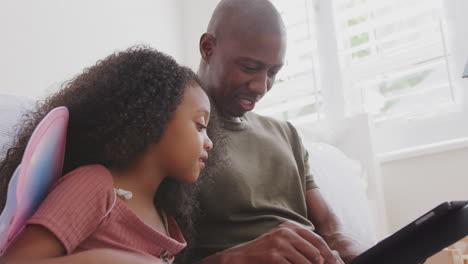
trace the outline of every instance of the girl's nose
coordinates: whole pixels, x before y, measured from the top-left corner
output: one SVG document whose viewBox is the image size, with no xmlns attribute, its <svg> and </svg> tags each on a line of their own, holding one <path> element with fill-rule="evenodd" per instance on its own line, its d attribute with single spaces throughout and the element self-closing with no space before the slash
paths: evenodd
<svg viewBox="0 0 468 264">
<path fill-rule="evenodd" d="M 205 150 L 209 151 L 210 150 L 213 148 L 213 143 L 209 137 L 206 137 L 206 139 L 204 145 Z"/>
</svg>

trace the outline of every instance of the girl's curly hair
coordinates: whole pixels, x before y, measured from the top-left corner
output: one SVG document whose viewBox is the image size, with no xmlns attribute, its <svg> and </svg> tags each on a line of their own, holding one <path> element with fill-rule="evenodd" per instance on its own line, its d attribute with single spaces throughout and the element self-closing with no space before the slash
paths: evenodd
<svg viewBox="0 0 468 264">
<path fill-rule="evenodd" d="M 89 164 L 101 164 L 107 167 L 124 168 L 145 152 L 148 146 L 159 141 L 172 115 L 182 98 L 185 88 L 190 85 L 201 85 L 195 73 L 189 69 L 178 65 L 175 60 L 164 54 L 146 46 L 135 46 L 124 51 L 115 53 L 98 62 L 70 81 L 66 82 L 61 90 L 46 99 L 37 106 L 37 110 L 27 113 L 24 117 L 24 122 L 5 158 L 0 165 L 0 211 L 5 204 L 7 186 L 14 171 L 20 162 L 27 143 L 33 131 L 40 121 L 55 107 L 66 106 L 70 111 L 63 175 L 81 166 Z M 188 243 L 192 239 L 194 217 L 197 206 L 196 197 L 197 184 L 185 184 L 166 178 L 155 196 L 155 204 L 176 218 Z"/>
</svg>

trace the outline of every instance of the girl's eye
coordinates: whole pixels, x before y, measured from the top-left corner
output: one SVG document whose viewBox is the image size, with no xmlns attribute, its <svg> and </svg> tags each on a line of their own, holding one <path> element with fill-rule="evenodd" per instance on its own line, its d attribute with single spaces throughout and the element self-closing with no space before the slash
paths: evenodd
<svg viewBox="0 0 468 264">
<path fill-rule="evenodd" d="M 200 132 L 206 129 L 207 127 L 205 125 L 198 123 L 197 124 L 197 128 L 199 132 Z"/>
</svg>

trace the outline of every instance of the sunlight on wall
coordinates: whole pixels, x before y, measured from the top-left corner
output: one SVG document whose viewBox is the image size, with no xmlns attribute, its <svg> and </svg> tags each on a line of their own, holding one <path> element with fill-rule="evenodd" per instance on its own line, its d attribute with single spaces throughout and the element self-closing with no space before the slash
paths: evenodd
<svg viewBox="0 0 468 264">
<path fill-rule="evenodd" d="M 148 44 L 175 57 L 176 61 L 182 59 L 181 22 L 179 9 L 179 1 L 149 0 L 127 1 L 123 0 L 109 1 L 94 1 L 90 0 L 70 1 L 51 0 L 41 1 L 28 0 L 24 1 L 7 0 L 0 2 L 0 30 L 2 37 L 0 44 L 0 93 L 16 94 L 35 98 L 43 96 L 47 93 L 56 90 L 62 83 L 116 50 L 120 50 L 136 44 Z"/>
</svg>

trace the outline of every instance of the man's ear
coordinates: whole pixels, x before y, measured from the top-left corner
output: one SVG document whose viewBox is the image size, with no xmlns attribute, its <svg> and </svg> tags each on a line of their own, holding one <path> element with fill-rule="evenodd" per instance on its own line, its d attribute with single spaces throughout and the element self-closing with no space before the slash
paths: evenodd
<svg viewBox="0 0 468 264">
<path fill-rule="evenodd" d="M 201 56 L 205 63 L 209 63 L 209 61 L 214 52 L 214 51 L 216 44 L 216 38 L 210 33 L 205 33 L 201 36 L 199 46 Z"/>
</svg>

